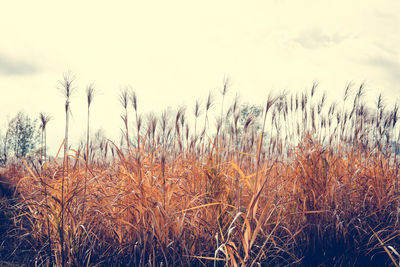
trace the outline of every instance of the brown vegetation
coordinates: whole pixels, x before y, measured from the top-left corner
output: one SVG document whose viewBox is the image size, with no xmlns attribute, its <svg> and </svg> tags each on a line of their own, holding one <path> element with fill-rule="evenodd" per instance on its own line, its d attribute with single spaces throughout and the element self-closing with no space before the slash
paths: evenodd
<svg viewBox="0 0 400 267">
<path fill-rule="evenodd" d="M 25 163 L 25 172 L 20 171 L 13 179 L 19 198 L 15 212 L 14 226 L 22 229 L 26 240 L 30 240 L 33 261 L 38 265 L 83 266 L 141 266 L 214 265 L 245 266 L 264 265 L 345 266 L 381 264 L 398 266 L 399 226 L 400 215 L 398 177 L 399 163 L 398 156 L 392 151 L 394 143 L 398 147 L 398 106 L 388 111 L 380 98 L 374 111 L 366 107 L 363 97 L 363 84 L 359 87 L 352 100 L 353 106 L 347 108 L 351 87 L 347 87 L 343 102 L 326 106 L 325 93 L 317 99 L 315 83 L 311 90 L 300 95 L 283 94 L 268 97 L 261 121 L 249 113 L 242 126 L 238 121 L 242 111 L 237 101 L 224 113 L 224 107 L 216 123 L 216 132 L 211 136 L 208 125 L 209 110 L 213 105 L 213 96 L 209 96 L 205 106 L 203 131 L 198 133 L 201 111 L 200 102 L 196 102 L 194 113 L 196 120 L 192 135 L 185 116 L 185 109 L 180 108 L 172 119 L 165 112 L 160 119 L 150 115 L 147 125 L 142 125 L 142 118 L 138 115 L 136 94 L 131 96 L 136 114 L 136 136 L 132 138 L 128 118 L 129 91 L 123 91 L 120 98 L 124 108 L 125 144 L 117 145 L 110 141 L 89 158 L 89 147 L 83 155 L 78 151 L 72 150 L 66 152 L 65 166 L 54 161 L 44 163 L 42 173 Z M 225 80 L 222 92 L 223 100 L 227 91 L 228 80 Z"/>
</svg>

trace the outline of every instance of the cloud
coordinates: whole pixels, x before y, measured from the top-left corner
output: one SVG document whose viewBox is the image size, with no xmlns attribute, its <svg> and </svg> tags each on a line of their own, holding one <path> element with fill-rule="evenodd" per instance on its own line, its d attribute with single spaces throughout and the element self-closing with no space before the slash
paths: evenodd
<svg viewBox="0 0 400 267">
<path fill-rule="evenodd" d="M 27 75 L 32 74 L 38 71 L 39 70 L 37 66 L 27 62 L 22 61 L 14 60 L 2 55 L 0 55 L 0 75 Z"/>
<path fill-rule="evenodd" d="M 396 83 L 396 84 L 400 83 L 400 61 L 391 58 L 385 57 L 373 57 L 375 58 L 371 58 L 368 62 L 369 64 L 378 68 L 382 70 L 390 80 L 391 81 Z"/>
<path fill-rule="evenodd" d="M 293 39 L 293 41 L 298 43 L 303 47 L 307 49 L 315 49 L 323 47 L 325 47 L 342 42 L 345 38 L 344 36 L 338 34 L 330 35 L 326 34 L 319 28 L 313 28 L 299 35 L 297 38 Z"/>
</svg>

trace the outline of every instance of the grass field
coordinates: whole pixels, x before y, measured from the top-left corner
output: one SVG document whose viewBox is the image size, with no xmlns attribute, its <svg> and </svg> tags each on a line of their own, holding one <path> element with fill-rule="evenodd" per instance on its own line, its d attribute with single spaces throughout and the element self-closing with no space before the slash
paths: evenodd
<svg viewBox="0 0 400 267">
<path fill-rule="evenodd" d="M 212 94 L 203 104 L 197 102 L 193 111 L 180 108 L 174 114 L 164 113 L 160 116 L 142 117 L 139 112 L 136 94 L 126 91 L 121 93 L 121 103 L 125 111 L 121 116 L 125 127 L 123 141 L 116 143 L 108 139 L 95 146 L 89 139 L 89 131 L 84 145 L 75 149 L 61 149 L 68 140 L 68 110 L 66 117 L 66 137 L 56 157 L 46 162 L 20 160 L 3 170 L 2 179 L 9 191 L 3 193 L 2 201 L 0 254 L 3 261 L 28 266 L 310 266 L 399 266 L 400 226 L 398 136 L 398 106 L 387 108 L 380 97 L 373 108 L 365 103 L 363 85 L 357 88 L 347 87 L 342 100 L 329 104 L 315 86 L 300 94 L 281 93 L 267 98 L 260 116 L 253 112 L 243 113 L 239 102 L 215 107 Z M 88 89 L 88 119 L 94 92 Z M 219 108 L 217 120 L 209 118 L 211 110 Z M 189 127 L 187 118 L 194 115 L 193 127 Z M 69 105 L 68 83 L 63 83 Z M 227 83 L 223 83 L 222 97 L 227 93 Z"/>
</svg>

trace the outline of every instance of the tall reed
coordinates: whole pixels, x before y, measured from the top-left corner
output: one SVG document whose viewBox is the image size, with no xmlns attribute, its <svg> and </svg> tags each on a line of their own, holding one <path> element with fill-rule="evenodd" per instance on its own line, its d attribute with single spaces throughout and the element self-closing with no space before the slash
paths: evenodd
<svg viewBox="0 0 400 267">
<path fill-rule="evenodd" d="M 61 192 L 61 217 L 60 236 L 61 250 L 62 266 L 64 267 L 66 263 L 65 247 L 64 240 L 64 212 L 65 212 L 64 208 L 65 203 L 64 202 L 64 195 L 65 177 L 68 177 L 69 173 L 69 161 L 68 156 L 69 146 L 68 140 L 69 120 L 69 116 L 71 111 L 70 108 L 70 98 L 72 94 L 76 91 L 76 87 L 74 85 L 75 77 L 69 71 L 63 74 L 63 79 L 59 81 L 59 86 L 60 84 L 59 90 L 61 90 L 65 97 L 65 130 L 64 149 L 63 166 L 63 170 Z"/>
<path fill-rule="evenodd" d="M 85 171 L 84 190 L 82 214 L 82 217 L 84 217 L 86 201 L 86 197 L 87 183 L 88 170 L 90 162 L 89 140 L 90 136 L 90 107 L 92 103 L 93 99 L 95 95 L 95 90 L 94 83 L 89 84 L 86 89 L 87 109 L 87 127 L 86 134 L 87 132 L 86 139 L 86 144 L 85 165 Z"/>
</svg>

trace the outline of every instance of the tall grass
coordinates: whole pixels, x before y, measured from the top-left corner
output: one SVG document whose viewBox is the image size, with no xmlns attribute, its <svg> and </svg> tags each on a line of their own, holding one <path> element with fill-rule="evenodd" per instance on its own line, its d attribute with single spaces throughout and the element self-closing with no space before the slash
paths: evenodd
<svg viewBox="0 0 400 267">
<path fill-rule="evenodd" d="M 64 267 L 66 262 L 64 236 L 64 221 L 65 205 L 64 200 L 65 178 L 69 179 L 68 178 L 69 174 L 69 157 L 68 159 L 69 143 L 68 135 L 69 131 L 69 116 L 71 111 L 70 106 L 70 99 L 71 95 L 75 92 L 76 88 L 73 83 L 74 83 L 75 78 L 70 72 L 63 74 L 63 79 L 59 81 L 60 86 L 59 89 L 65 96 L 65 113 L 66 117 L 65 124 L 64 154 L 63 161 L 63 169 L 61 183 L 61 221 L 59 225 L 59 231 L 61 246 L 61 265 Z"/>
<path fill-rule="evenodd" d="M 40 158 L 41 167 L 41 171 L 40 176 L 44 176 L 43 170 L 46 170 L 46 165 L 47 157 L 46 152 L 47 144 L 46 127 L 51 118 L 50 116 L 45 114 L 46 113 L 40 113 L 39 115 L 41 123 L 41 132 L 42 138 L 41 142 L 42 142 L 41 146 L 42 146 Z M 46 218 L 47 228 L 48 250 L 48 256 L 50 260 L 50 264 L 52 264 L 51 260 L 52 254 L 52 246 L 50 236 L 51 235 L 50 228 L 50 222 L 48 217 Z M 45 205 L 48 206 L 48 200 L 47 185 L 44 181 L 44 189 Z"/>
<path fill-rule="evenodd" d="M 95 95 L 95 90 L 93 82 L 92 84 L 88 85 L 86 89 L 87 105 L 87 131 L 86 143 L 85 166 L 85 170 L 84 191 L 83 204 L 82 213 L 84 217 L 85 210 L 86 200 L 87 182 L 88 170 L 90 162 L 89 140 L 90 138 L 90 107 L 92 103 L 93 99 Z"/>
<path fill-rule="evenodd" d="M 204 106 L 198 100 L 193 113 L 195 128 L 191 134 L 185 108 L 179 108 L 173 117 L 165 111 L 159 118 L 152 114 L 147 117 L 147 124 L 142 127 L 142 118 L 138 111 L 136 94 L 126 90 L 121 93 L 120 100 L 124 110 L 123 117 L 125 146 L 109 141 L 115 156 L 105 158 L 101 163 L 89 161 L 88 148 L 85 157 L 76 151 L 70 156 L 85 164 L 74 164 L 66 173 L 57 158 L 50 162 L 43 177 L 36 175 L 27 163 L 25 173 L 13 177 L 24 208 L 20 210 L 20 215 L 31 223 L 25 234 L 35 241 L 33 257 L 38 265 L 95 266 L 175 266 L 179 265 L 212 266 L 299 265 L 310 266 L 321 265 L 338 266 L 375 264 L 398 265 L 399 225 L 398 156 L 393 152 L 394 144 L 398 147 L 398 104 L 390 110 L 379 97 L 375 110 L 367 106 L 362 85 L 351 95 L 352 86 L 348 86 L 342 103 L 327 103 L 325 94 L 319 92 L 316 84 L 300 95 L 285 92 L 267 97 L 261 118 L 251 113 L 241 119 L 241 106 L 238 98 L 224 114 L 223 104 L 214 131 L 207 126 L 209 111 L 215 101 L 209 94 Z M 137 140 L 131 140 L 128 125 L 129 102 L 135 111 Z M 204 107 L 204 131 L 198 135 L 196 124 Z M 229 83 L 226 79 L 221 90 L 223 103 Z M 51 256 L 43 252 L 49 244 L 51 240 Z M 92 158 L 104 157 L 99 152 L 93 151 Z M 352 97 L 353 106 L 345 104 Z M 82 204 L 86 212 L 82 216 Z M 64 162 L 68 156 L 64 151 Z"/>
</svg>

